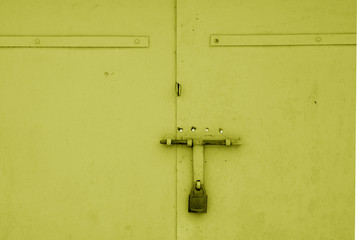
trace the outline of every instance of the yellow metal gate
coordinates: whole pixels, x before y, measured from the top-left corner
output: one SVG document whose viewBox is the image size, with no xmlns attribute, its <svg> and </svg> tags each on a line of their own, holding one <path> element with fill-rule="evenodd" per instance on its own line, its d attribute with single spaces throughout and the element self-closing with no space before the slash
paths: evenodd
<svg viewBox="0 0 357 240">
<path fill-rule="evenodd" d="M 354 239 L 354 183 L 356 44 L 356 4 L 354 0 L 302 1 L 225 0 L 219 1 L 156 0 L 150 1 L 137 0 L 113 1 L 98 0 L 30 1 L 13 0 L 0 2 L 0 180 L 0 240 L 89 239 L 219 239 L 269 240 L 304 239 Z M 208 196 L 206 213 L 188 212 L 188 197 L 200 177 Z M 204 145 L 204 141 L 215 144 L 223 142 L 226 146 Z"/>
</svg>

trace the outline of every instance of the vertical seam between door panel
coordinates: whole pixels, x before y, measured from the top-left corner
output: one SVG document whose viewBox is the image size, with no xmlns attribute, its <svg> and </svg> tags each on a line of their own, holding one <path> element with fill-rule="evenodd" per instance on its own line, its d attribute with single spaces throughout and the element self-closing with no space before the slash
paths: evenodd
<svg viewBox="0 0 357 240">
<path fill-rule="evenodd" d="M 175 65 L 174 69 L 175 77 L 175 85 L 177 82 L 177 37 L 177 1 L 179 0 L 175 0 L 175 4 L 174 8 L 175 14 L 175 21 L 174 25 L 175 31 Z M 176 211 L 175 219 L 176 217 L 175 224 L 176 222 L 175 227 L 176 240 L 178 239 L 178 231 L 177 233 L 178 227 L 178 222 L 177 215 L 178 217 L 177 194 L 177 180 L 178 170 L 177 163 L 178 153 L 177 148 L 175 148 L 176 156 L 176 171 L 175 192 L 175 207 L 176 205 L 175 213 Z M 178 108 L 177 103 L 178 101 L 177 100 L 178 96 L 176 94 L 175 97 L 175 136 L 177 140 L 177 133 L 176 129 L 178 128 L 177 121 L 178 121 L 177 116 Z"/>
</svg>

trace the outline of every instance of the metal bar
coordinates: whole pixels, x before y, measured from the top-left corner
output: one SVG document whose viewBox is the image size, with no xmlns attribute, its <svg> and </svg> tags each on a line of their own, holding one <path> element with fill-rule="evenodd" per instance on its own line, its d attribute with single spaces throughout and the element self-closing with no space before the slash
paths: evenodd
<svg viewBox="0 0 357 240">
<path fill-rule="evenodd" d="M 226 145 L 226 140 L 203 140 L 202 143 L 204 145 Z"/>
<path fill-rule="evenodd" d="M 200 144 L 197 144 L 197 140 L 193 145 L 223 145 L 228 146 L 237 145 L 241 145 L 241 141 L 239 140 L 235 140 L 226 139 L 222 140 L 204 140 L 200 141 Z M 187 145 L 188 140 L 171 140 L 170 146 L 171 145 Z M 168 140 L 166 139 L 164 140 L 160 140 L 160 143 L 163 144 L 167 144 L 168 142 Z"/>
<path fill-rule="evenodd" d="M 0 48 L 142 48 L 149 47 L 149 36 L 0 36 Z"/>
<path fill-rule="evenodd" d="M 203 184 L 204 183 L 203 178 L 204 160 L 204 146 L 202 145 L 194 145 L 193 148 L 193 181 L 195 184 L 198 180 L 199 181 Z"/>
<path fill-rule="evenodd" d="M 187 140 L 171 140 L 171 145 L 187 145 Z M 163 140 L 160 140 L 160 144 L 167 144 L 167 139 Z"/>
<path fill-rule="evenodd" d="M 210 46 L 304 46 L 335 45 L 356 45 L 356 33 L 331 33 L 329 34 L 254 34 L 220 35 L 211 35 Z"/>
</svg>

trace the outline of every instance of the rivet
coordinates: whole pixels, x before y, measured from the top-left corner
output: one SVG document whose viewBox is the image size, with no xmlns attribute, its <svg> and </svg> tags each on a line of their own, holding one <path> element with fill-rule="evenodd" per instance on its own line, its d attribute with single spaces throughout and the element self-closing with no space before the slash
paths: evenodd
<svg viewBox="0 0 357 240">
<path fill-rule="evenodd" d="M 219 128 L 219 133 L 223 134 L 221 133 L 223 133 L 223 129 L 221 128 Z"/>
<path fill-rule="evenodd" d="M 35 41 L 36 44 L 39 44 L 40 42 L 39 38 L 38 40 L 37 38 Z"/>
<path fill-rule="evenodd" d="M 193 126 L 191 127 L 191 131 L 195 131 L 197 128 Z"/>
<path fill-rule="evenodd" d="M 135 39 L 135 43 L 138 44 L 140 43 L 140 40 L 139 39 Z"/>
<path fill-rule="evenodd" d="M 320 37 L 316 37 L 316 41 L 319 42 L 321 41 L 321 38 Z"/>
<path fill-rule="evenodd" d="M 183 132 L 183 128 L 177 127 L 179 128 L 177 128 L 179 132 Z"/>
<path fill-rule="evenodd" d="M 209 130 L 209 128 L 206 128 L 205 131 L 208 132 Z"/>
<path fill-rule="evenodd" d="M 219 39 L 217 38 L 213 41 L 215 41 L 215 43 L 219 43 Z"/>
</svg>

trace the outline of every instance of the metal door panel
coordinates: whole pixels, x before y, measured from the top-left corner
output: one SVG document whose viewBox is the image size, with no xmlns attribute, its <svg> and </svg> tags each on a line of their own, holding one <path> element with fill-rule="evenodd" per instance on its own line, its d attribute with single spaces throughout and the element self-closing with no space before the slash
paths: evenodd
<svg viewBox="0 0 357 240">
<path fill-rule="evenodd" d="M 336 2 L 306 1 L 301 2 L 281 1 L 268 2 L 246 1 L 194 2 L 178 1 L 178 46 L 177 50 L 178 80 L 182 87 L 181 96 L 177 98 L 177 126 L 184 129 L 178 133 L 178 138 L 233 138 L 239 136 L 244 144 L 239 147 L 229 149 L 222 146 L 205 146 L 204 180 L 208 196 L 208 214 L 194 215 L 187 212 L 187 197 L 192 184 L 192 152 L 184 147 L 178 147 L 177 178 L 177 209 L 178 239 L 354 239 L 354 183 L 355 107 L 355 37 L 353 46 L 319 46 L 211 47 L 210 36 L 214 34 L 249 34 L 344 33 L 355 32 L 355 3 L 351 1 Z M 192 126 L 197 127 L 194 132 L 190 131 Z"/>
<path fill-rule="evenodd" d="M 6 35 L 16 34 L 43 35 L 73 34 L 148 35 L 156 41 L 147 48 L 74 49 L 62 48 L 0 48 L 0 55 L 0 193 L 0 239 L 174 239 L 176 234 L 176 202 L 175 153 L 158 145 L 157 140 L 169 130 L 175 130 L 175 95 L 172 89 L 174 82 L 174 3 L 169 1 L 157 1 L 148 5 L 144 1 L 112 2 L 107 4 L 103 0 L 98 7 L 90 11 L 82 10 L 81 14 L 75 15 L 84 6 L 96 6 L 94 2 L 59 1 L 52 5 L 44 1 L 35 1 L 29 6 L 20 1 L 1 3 L 1 19 L 14 20 L 10 25 L 2 25 L 0 32 Z M 18 10 L 12 16 L 8 11 L 13 9 Z M 101 12 L 93 16 L 92 13 L 101 8 Z M 158 17 L 157 11 L 163 12 Z"/>
</svg>

